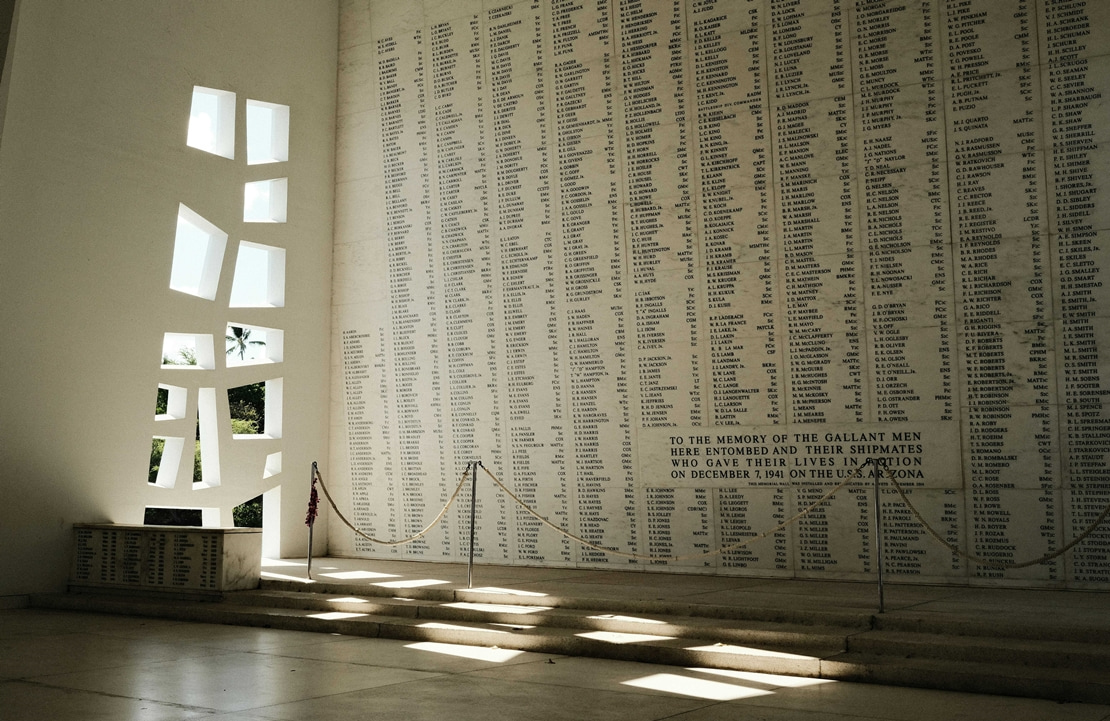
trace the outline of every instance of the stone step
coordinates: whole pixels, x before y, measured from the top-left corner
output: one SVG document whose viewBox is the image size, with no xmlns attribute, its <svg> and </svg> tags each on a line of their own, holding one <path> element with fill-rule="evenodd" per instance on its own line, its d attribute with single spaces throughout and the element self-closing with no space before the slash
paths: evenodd
<svg viewBox="0 0 1110 721">
<path fill-rule="evenodd" d="M 770 623 L 839 627 L 855 630 L 871 628 L 874 622 L 874 613 L 854 610 L 816 609 L 802 610 L 769 606 L 745 605 L 718 605 L 667 600 L 568 596 L 524 593 L 516 590 L 491 588 L 455 589 L 431 587 L 387 588 L 366 584 L 316 582 L 308 587 L 302 582 L 263 579 L 260 589 L 323 594 L 348 595 L 355 591 L 363 597 L 393 598 L 446 602 L 506 603 L 622 614 L 648 613 L 693 618 L 746 621 L 762 621 Z"/>
<path fill-rule="evenodd" d="M 976 693 L 1036 698 L 1067 702 L 1110 704 L 1110 671 L 1106 669 L 1086 669 L 1035 667 L 1015 664 L 965 661 L 936 658 L 910 658 L 853 652 L 822 660 L 821 667 L 822 677 L 848 681 Z"/>
<path fill-rule="evenodd" d="M 94 593 L 51 594 L 32 597 L 32 606 L 406 640 L 493 647 L 558 655 L 585 656 L 664 664 L 953 690 L 1094 703 L 1110 703 L 1110 654 L 1098 643 L 898 631 L 880 628 L 779 623 L 780 637 L 774 637 L 776 624 L 770 622 L 645 612 L 642 601 L 629 602 L 624 613 L 617 609 L 588 609 L 584 599 L 573 599 L 570 607 L 555 605 L 560 599 L 520 596 L 489 590 L 392 589 L 367 593 L 365 586 L 313 587 L 311 594 L 267 586 L 264 590 L 229 593 L 223 601 L 204 601 L 163 595 L 147 596 Z"/>
<path fill-rule="evenodd" d="M 847 639 L 847 652 L 876 656 L 978 662 L 1037 668 L 1049 668 L 1102 671 L 1110 680 L 1110 647 L 1099 643 L 1033 640 L 1022 638 L 999 638 L 987 636 L 967 636 L 875 630 L 851 635 Z"/>
<path fill-rule="evenodd" d="M 969 636 L 1086 643 L 1091 644 L 1110 644 L 1110 617 L 1100 625 L 1071 625 L 1062 622 L 1051 611 L 1037 615 L 1018 614 L 1008 611 L 993 614 L 949 612 L 943 613 L 905 610 L 896 612 L 874 615 L 872 625 L 876 630 L 939 634 L 950 636 Z"/>
<path fill-rule="evenodd" d="M 489 622 L 435 621 L 405 616 L 383 615 L 352 615 L 331 611 L 320 612 L 310 609 L 196 601 L 178 601 L 168 598 L 131 598 L 114 595 L 84 593 L 39 595 L 32 599 L 33 607 L 119 614 L 360 636 L 502 648 L 566 656 L 583 656 L 682 666 L 695 666 L 808 677 L 819 677 L 821 657 L 760 648 L 712 642 L 702 639 L 686 639 L 546 626 L 497 625 Z"/>
<path fill-rule="evenodd" d="M 399 616 L 427 620 L 495 624 L 503 626 L 539 626 L 618 634 L 634 634 L 685 639 L 700 639 L 716 643 L 759 645 L 770 650 L 781 650 L 804 655 L 823 656 L 844 651 L 845 628 L 742 620 L 728 620 L 659 614 L 619 614 L 583 609 L 511 603 L 517 598 L 500 596 L 497 601 L 444 601 L 421 599 L 389 598 L 371 595 L 342 595 L 273 590 L 230 593 L 224 598 L 227 603 L 340 612 Z"/>
</svg>

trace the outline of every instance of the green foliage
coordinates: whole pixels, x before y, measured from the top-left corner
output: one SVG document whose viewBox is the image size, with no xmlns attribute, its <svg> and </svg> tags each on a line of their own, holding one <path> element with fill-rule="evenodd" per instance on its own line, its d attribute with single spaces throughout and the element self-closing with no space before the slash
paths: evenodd
<svg viewBox="0 0 1110 721">
<path fill-rule="evenodd" d="M 173 359 L 167 356 L 162 356 L 162 365 L 184 365 L 193 366 L 198 365 L 195 349 L 187 347 L 180 347 L 177 359 Z"/>
<path fill-rule="evenodd" d="M 149 465 L 148 478 L 148 483 L 156 483 L 158 473 L 162 456 L 164 450 L 165 440 L 161 438 L 152 438 L 152 444 Z"/>
<path fill-rule="evenodd" d="M 199 438 L 199 422 L 197 433 L 198 437 L 195 441 L 194 462 L 192 480 L 193 483 L 198 483 L 202 482 L 202 461 L 201 442 Z"/>
<path fill-rule="evenodd" d="M 258 434 L 257 422 L 256 421 L 232 417 L 231 422 L 232 434 Z"/>
<path fill-rule="evenodd" d="M 230 326 L 231 335 L 225 335 L 226 349 L 226 355 L 229 356 L 238 353 L 240 360 L 245 360 L 245 355 L 249 346 L 266 346 L 265 342 L 256 340 L 253 341 L 249 340 L 252 329 L 234 326 Z"/>
<path fill-rule="evenodd" d="M 228 389 L 229 410 L 234 433 L 263 433 L 265 429 L 265 382 L 261 382 Z M 255 430 L 251 431 L 235 431 L 237 421 L 252 423 Z"/>
<path fill-rule="evenodd" d="M 192 526 L 202 526 L 202 511 L 198 509 L 170 508 L 147 507 L 144 514 L 144 525 Z"/>
<path fill-rule="evenodd" d="M 166 414 L 168 409 L 169 390 L 165 388 L 158 388 L 156 403 L 156 415 Z"/>
<path fill-rule="evenodd" d="M 234 526 L 239 527 L 262 528 L 263 497 L 260 495 L 234 508 L 233 512 Z"/>
</svg>

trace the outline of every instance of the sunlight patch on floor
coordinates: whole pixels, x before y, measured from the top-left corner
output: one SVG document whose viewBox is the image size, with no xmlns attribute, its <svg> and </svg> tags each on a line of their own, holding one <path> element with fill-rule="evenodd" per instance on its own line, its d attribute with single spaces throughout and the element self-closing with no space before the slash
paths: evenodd
<svg viewBox="0 0 1110 721">
<path fill-rule="evenodd" d="M 707 646 L 691 647 L 686 650 L 741 655 L 758 656 L 796 660 L 816 660 L 815 657 L 768 650 L 764 649 L 723 644 L 716 644 Z"/>
<path fill-rule="evenodd" d="M 608 620 L 639 623 L 650 624 L 665 624 L 666 622 L 658 620 L 636 617 L 608 614 L 604 614 L 602 615 L 590 616 L 589 619 L 596 620 Z"/>
<path fill-rule="evenodd" d="M 551 610 L 550 607 L 534 606 L 525 606 L 501 604 L 493 604 L 462 602 L 455 602 L 442 604 L 445 607 L 470 610 L 474 610 L 495 613 L 522 614 L 531 614 Z"/>
<path fill-rule="evenodd" d="M 801 688 L 809 686 L 833 683 L 837 683 L 835 680 L 764 673 L 722 669 L 698 668 L 688 668 L 687 670 L 693 672 L 720 676 L 777 687 Z"/>
<path fill-rule="evenodd" d="M 417 625 L 421 628 L 444 630 L 471 631 L 480 632 L 502 634 L 509 632 L 495 629 L 434 622 L 428 622 Z"/>
<path fill-rule="evenodd" d="M 646 634 L 638 634 L 603 631 L 594 631 L 583 633 L 575 634 L 576 636 L 616 644 L 625 644 L 651 641 L 668 640 L 675 637 Z"/>
<path fill-rule="evenodd" d="M 429 642 L 419 642 L 406 645 L 406 648 L 472 659 L 482 661 L 501 663 L 508 661 L 525 652 L 517 650 Z"/>
<path fill-rule="evenodd" d="M 386 582 L 382 582 L 371 584 L 376 586 L 388 588 L 413 588 L 437 585 L 447 584 L 447 581 L 431 579 L 413 579 L 409 580 L 405 580 Z"/>
<path fill-rule="evenodd" d="M 494 587 L 482 587 L 482 588 L 469 589 L 470 591 L 495 594 L 503 594 L 523 596 L 528 596 L 543 597 L 549 595 L 545 593 L 519 590 Z"/>
<path fill-rule="evenodd" d="M 375 578 L 398 578 L 399 576 L 395 574 L 389 574 L 367 571 L 356 570 L 358 571 L 345 571 L 330 573 L 323 573 L 317 575 L 343 580 L 355 580 Z"/>
<path fill-rule="evenodd" d="M 621 682 L 624 685 L 709 700 L 728 701 L 767 695 L 772 695 L 772 691 L 672 674 L 662 673 Z"/>
<path fill-rule="evenodd" d="M 269 579 L 286 581 L 290 581 L 307 584 L 317 583 L 315 580 L 301 577 L 293 576 L 266 571 L 262 571 L 260 575 L 264 578 Z"/>
</svg>

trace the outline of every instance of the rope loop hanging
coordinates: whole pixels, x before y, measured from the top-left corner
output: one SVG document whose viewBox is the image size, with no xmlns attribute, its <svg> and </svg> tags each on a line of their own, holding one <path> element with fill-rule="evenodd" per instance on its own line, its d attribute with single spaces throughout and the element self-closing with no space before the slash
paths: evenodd
<svg viewBox="0 0 1110 721">
<path fill-rule="evenodd" d="M 473 466 L 469 463 L 463 472 L 459 482 L 446 504 L 429 524 L 416 534 L 406 538 L 394 540 L 379 539 L 366 534 L 351 523 L 338 508 L 326 486 L 318 470 L 314 465 L 314 478 L 319 484 L 329 504 L 341 521 L 357 535 L 373 543 L 381 545 L 394 546 L 404 545 L 418 540 L 428 533 L 440 522 L 456 499 L 467 479 L 467 475 Z"/>
<path fill-rule="evenodd" d="M 738 550 L 754 542 L 776 534 L 784 530 L 830 500 L 835 494 L 862 477 L 862 470 L 874 460 L 869 459 L 854 470 L 852 475 L 827 491 L 819 498 L 797 513 L 767 531 L 753 534 L 741 541 L 697 553 L 671 556 L 652 555 L 623 551 L 598 545 L 567 530 L 546 518 L 518 496 L 480 461 L 468 463 L 448 501 L 431 522 L 417 533 L 406 538 L 391 540 L 379 539 L 369 535 L 354 526 L 339 509 L 331 495 L 315 463 L 313 465 L 313 478 L 323 492 L 330 506 L 340 520 L 357 535 L 375 544 L 397 546 L 414 542 L 429 533 L 444 517 L 457 498 L 476 464 L 514 502 L 538 521 L 565 537 L 587 548 L 615 556 L 639 560 L 677 562 L 703 559 Z M 930 525 L 910 500 L 906 491 L 896 479 L 888 466 L 879 462 L 884 475 L 899 495 L 902 501 L 930 537 L 954 554 L 966 560 L 984 567 L 1004 570 L 1024 568 L 1042 564 L 1066 553 L 1092 534 L 1110 515 L 1110 503 L 1106 506 L 1090 526 L 1062 547 L 1037 558 L 1021 562 L 1011 562 L 986 559 L 965 551 L 947 540 Z"/>
<path fill-rule="evenodd" d="M 903 502 L 930 537 L 959 557 L 984 567 L 1004 570 L 1024 568 L 1042 564 L 1060 556 L 1080 543 L 1098 528 L 1110 513 L 1110 502 L 1091 525 L 1069 542 L 1055 551 L 1031 560 L 1020 562 L 1010 562 L 985 559 L 964 551 L 945 539 L 927 522 L 919 511 L 910 501 L 907 493 L 894 477 L 888 467 L 885 474 L 887 479 L 899 494 Z"/>
</svg>

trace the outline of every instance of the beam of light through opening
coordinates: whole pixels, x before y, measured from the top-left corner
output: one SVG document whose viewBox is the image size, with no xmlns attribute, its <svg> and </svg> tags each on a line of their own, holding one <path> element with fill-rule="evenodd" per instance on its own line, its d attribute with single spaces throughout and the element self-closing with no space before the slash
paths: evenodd
<svg viewBox="0 0 1110 721">
<path fill-rule="evenodd" d="M 353 580 L 375 578 L 398 578 L 398 574 L 390 574 L 366 571 L 343 571 L 331 573 L 323 573 L 319 575 L 342 580 Z"/>
<path fill-rule="evenodd" d="M 687 677 L 674 674 L 657 674 L 622 682 L 623 685 L 709 700 L 728 701 L 774 694 L 770 691 L 701 679 Z"/>
<path fill-rule="evenodd" d="M 406 648 L 490 662 L 501 663 L 508 661 L 523 653 L 523 651 L 515 650 L 429 642 L 419 642 L 406 645 Z"/>
<path fill-rule="evenodd" d="M 687 671 L 720 676 L 776 687 L 800 688 L 810 686 L 837 682 L 832 679 L 826 679 L 794 676 L 723 669 L 699 668 L 688 668 Z"/>
<path fill-rule="evenodd" d="M 428 579 L 415 579 L 411 580 L 407 580 L 375 583 L 371 585 L 389 588 L 412 588 L 436 585 L 447 584 L 447 581 Z"/>
<path fill-rule="evenodd" d="M 495 613 L 524 614 L 531 614 L 551 610 L 551 607 L 533 606 L 525 606 L 498 604 L 472 603 L 465 602 L 455 602 L 442 604 L 445 608 L 446 607 Z"/>
<path fill-rule="evenodd" d="M 640 634 L 624 633 L 604 631 L 595 631 L 591 632 L 574 634 L 579 637 L 585 638 L 617 644 L 639 643 L 648 641 L 667 640 L 674 638 L 670 636 L 665 636 L 646 634 Z"/>
</svg>

